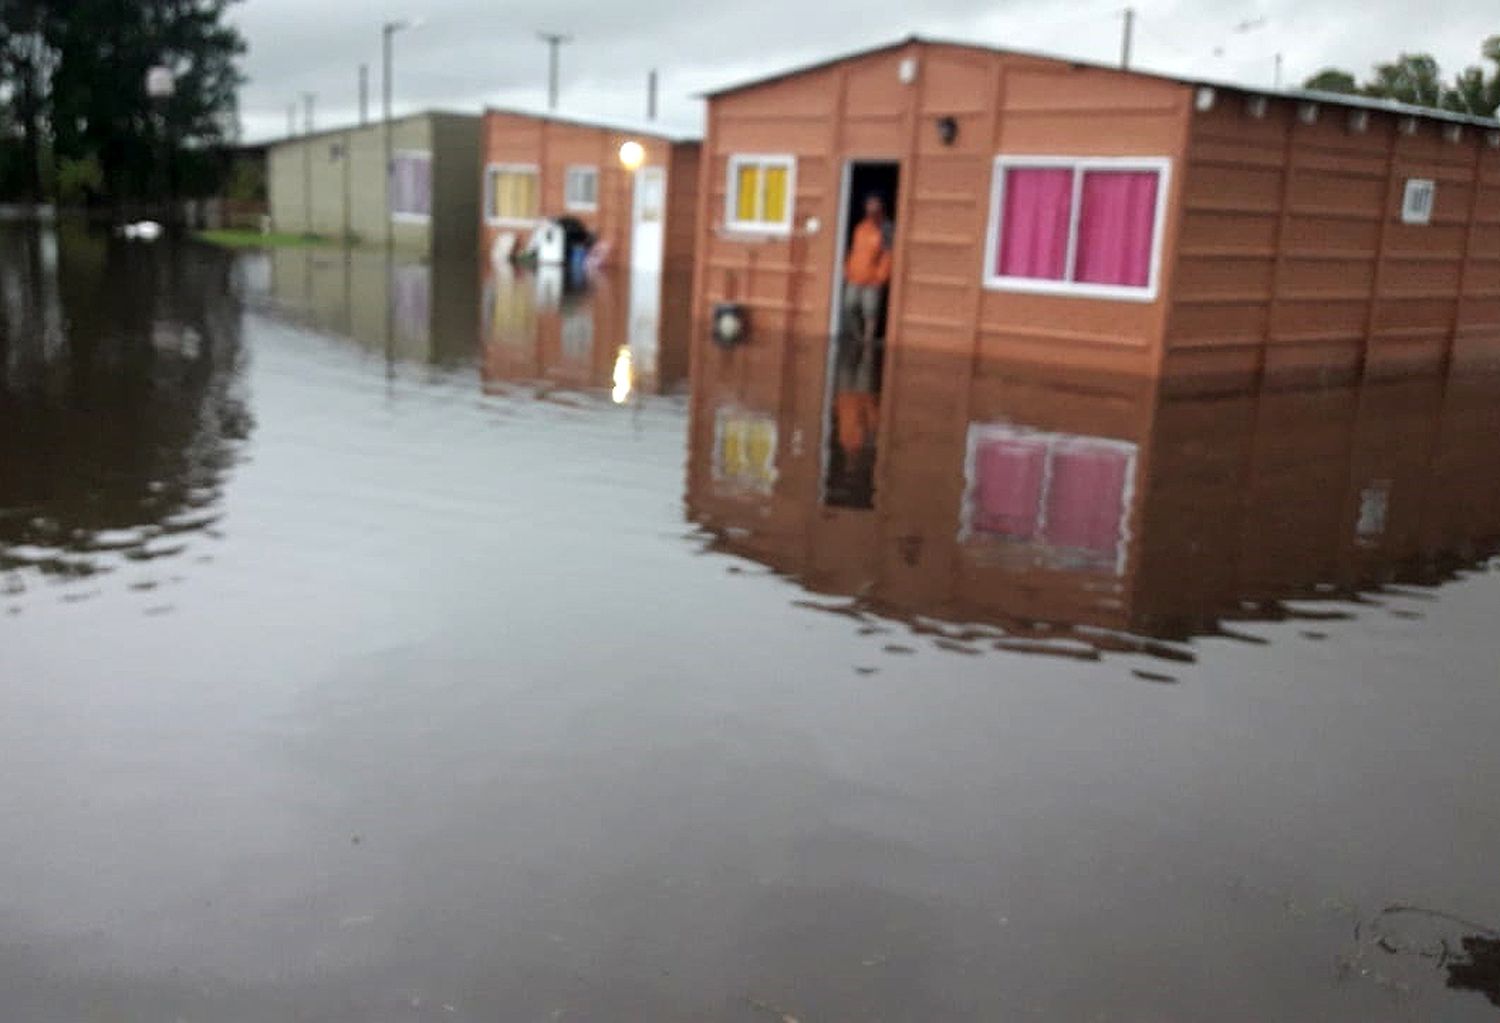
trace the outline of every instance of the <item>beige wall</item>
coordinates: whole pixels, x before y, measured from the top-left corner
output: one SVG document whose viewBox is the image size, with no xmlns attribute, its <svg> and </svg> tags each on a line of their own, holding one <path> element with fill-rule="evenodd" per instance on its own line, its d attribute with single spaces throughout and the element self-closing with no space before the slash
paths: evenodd
<svg viewBox="0 0 1500 1023">
<path fill-rule="evenodd" d="M 341 238 L 351 234 L 358 243 L 383 245 L 387 229 L 384 125 L 379 124 L 321 133 L 272 146 L 269 157 L 270 201 L 274 230 Z M 476 245 L 478 118 L 438 114 L 404 118 L 392 124 L 392 151 L 414 150 L 433 153 L 433 219 L 427 223 L 400 221 L 390 224 L 398 249 L 431 253 L 435 247 L 469 259 Z"/>
</svg>

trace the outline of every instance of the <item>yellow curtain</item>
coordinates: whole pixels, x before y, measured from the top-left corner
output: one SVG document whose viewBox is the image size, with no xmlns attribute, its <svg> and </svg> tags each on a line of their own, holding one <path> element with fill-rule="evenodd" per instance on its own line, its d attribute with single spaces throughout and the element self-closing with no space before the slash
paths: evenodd
<svg viewBox="0 0 1500 1023">
<path fill-rule="evenodd" d="M 788 172 L 785 166 L 768 166 L 763 169 L 764 179 L 764 207 L 761 219 L 764 223 L 779 224 L 787 219 L 787 200 Z"/>
<path fill-rule="evenodd" d="M 536 175 L 528 172 L 500 171 L 495 175 L 494 196 L 494 208 L 497 218 L 533 220 L 537 214 L 537 186 Z"/>
<path fill-rule="evenodd" d="M 757 200 L 759 196 L 761 168 L 755 165 L 745 165 L 738 168 L 737 179 L 736 220 L 743 222 L 752 222 L 758 220 Z"/>
</svg>

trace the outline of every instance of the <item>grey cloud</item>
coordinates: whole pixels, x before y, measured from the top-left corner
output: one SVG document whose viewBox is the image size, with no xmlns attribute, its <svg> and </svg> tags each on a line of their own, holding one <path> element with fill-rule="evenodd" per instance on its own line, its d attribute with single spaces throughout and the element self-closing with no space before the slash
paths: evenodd
<svg viewBox="0 0 1500 1023">
<path fill-rule="evenodd" d="M 639 116 L 644 108 L 644 75 L 653 65 L 663 72 L 663 119 L 678 126 L 695 123 L 700 113 L 690 94 L 706 87 L 894 38 L 916 31 L 1108 62 L 1118 54 L 1120 0 L 1063 3 L 1058 0 L 945 0 L 917 5 L 875 5 L 855 0 L 763 0 L 689 7 L 660 0 L 570 0 L 524 9 L 488 0 L 391 0 L 374 8 L 365 0 L 247 0 L 235 14 L 251 45 L 242 104 L 247 138 L 274 136 L 285 130 L 286 107 L 305 91 L 318 93 L 320 126 L 346 122 L 355 116 L 357 67 L 369 63 L 376 100 L 379 94 L 380 23 L 388 17 L 421 15 L 427 25 L 398 37 L 395 85 L 399 111 L 431 106 L 476 110 L 485 103 L 535 106 L 543 102 L 547 52 L 534 33 L 541 28 L 573 33 L 575 41 L 564 49 L 564 108 L 578 115 Z M 1361 72 L 1402 50 L 1430 50 L 1453 72 L 1476 59 L 1479 39 L 1500 29 L 1487 0 L 1450 0 L 1439 18 L 1402 0 L 1326 0 L 1316 5 L 1287 0 L 1138 3 L 1137 62 L 1139 66 L 1269 85 L 1276 52 L 1283 52 L 1289 83 L 1331 63 Z M 1265 17 L 1265 27 L 1236 34 L 1235 25 Z"/>
</svg>

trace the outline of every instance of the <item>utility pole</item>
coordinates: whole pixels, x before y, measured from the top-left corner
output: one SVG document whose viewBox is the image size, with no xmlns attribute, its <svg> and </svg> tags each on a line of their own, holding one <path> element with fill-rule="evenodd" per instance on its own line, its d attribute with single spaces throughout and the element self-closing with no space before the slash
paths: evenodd
<svg viewBox="0 0 1500 1023">
<path fill-rule="evenodd" d="M 303 144 L 304 166 L 304 234 L 314 234 L 313 219 L 313 185 L 312 162 L 312 143 L 308 142 Z M 314 106 L 317 94 L 305 91 L 302 95 L 304 106 L 304 134 L 311 135 L 314 129 Z"/>
<path fill-rule="evenodd" d="M 369 79 L 369 64 L 362 63 L 359 67 L 359 123 L 362 127 L 368 124 Z"/>
<path fill-rule="evenodd" d="M 658 72 L 653 67 L 648 74 L 648 92 L 647 115 L 648 120 L 653 121 L 657 119 L 658 95 Z"/>
<path fill-rule="evenodd" d="M 296 127 L 297 119 L 297 106 L 295 102 L 288 105 L 287 114 L 287 134 L 288 138 L 294 137 L 297 133 Z"/>
<path fill-rule="evenodd" d="M 572 41 L 572 37 L 564 34 L 542 32 L 538 32 L 538 38 L 547 43 L 549 48 L 548 108 L 550 112 L 557 108 L 559 91 L 559 57 L 561 45 Z"/>
<path fill-rule="evenodd" d="M 1130 69 L 1135 19 L 1136 13 L 1134 7 L 1126 7 L 1123 12 L 1123 29 L 1121 59 L 1121 67 L 1126 70 Z"/>
</svg>

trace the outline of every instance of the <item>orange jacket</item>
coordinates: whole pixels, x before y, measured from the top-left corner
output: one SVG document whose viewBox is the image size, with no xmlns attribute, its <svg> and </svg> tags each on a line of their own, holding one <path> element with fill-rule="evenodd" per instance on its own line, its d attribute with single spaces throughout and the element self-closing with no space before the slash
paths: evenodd
<svg viewBox="0 0 1500 1023">
<path fill-rule="evenodd" d="M 876 397 L 868 392 L 850 391 L 837 393 L 835 403 L 838 437 L 840 445 L 848 456 L 852 458 L 872 439 L 878 426 L 879 412 Z"/>
<path fill-rule="evenodd" d="M 849 283 L 861 286 L 883 286 L 889 283 L 891 272 L 891 252 L 886 240 L 886 227 L 867 218 L 857 226 L 851 242 L 845 268 L 845 279 Z"/>
</svg>

